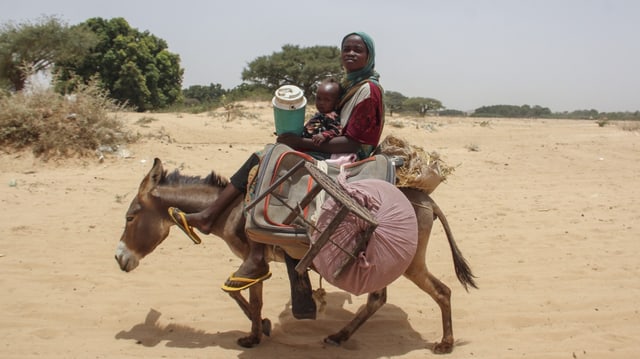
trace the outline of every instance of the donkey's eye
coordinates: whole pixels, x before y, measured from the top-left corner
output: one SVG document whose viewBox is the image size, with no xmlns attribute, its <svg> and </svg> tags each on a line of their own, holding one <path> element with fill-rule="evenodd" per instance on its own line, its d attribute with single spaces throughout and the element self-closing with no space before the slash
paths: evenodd
<svg viewBox="0 0 640 359">
<path fill-rule="evenodd" d="M 135 216 L 127 216 L 126 219 L 127 222 L 129 222 L 133 221 L 134 217 Z"/>
</svg>

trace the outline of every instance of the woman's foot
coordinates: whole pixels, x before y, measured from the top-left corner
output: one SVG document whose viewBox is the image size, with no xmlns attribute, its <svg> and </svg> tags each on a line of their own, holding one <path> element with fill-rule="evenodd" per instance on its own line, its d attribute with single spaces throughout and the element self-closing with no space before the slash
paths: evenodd
<svg viewBox="0 0 640 359">
<path fill-rule="evenodd" d="M 202 233 L 206 234 L 210 234 L 213 227 L 213 219 L 209 217 L 203 212 L 197 212 L 193 213 L 185 214 L 185 219 L 189 224 L 191 226 L 197 229 Z"/>
<path fill-rule="evenodd" d="M 228 292 L 235 291 L 239 291 L 250 287 L 271 277 L 271 272 L 269 271 L 269 267 L 267 263 L 263 261 L 257 261 L 257 262 L 247 259 L 241 265 L 235 273 L 234 273 L 227 279 L 222 287 L 223 290 Z"/>
<path fill-rule="evenodd" d="M 176 226 L 182 230 L 194 243 L 199 244 L 201 243 L 201 240 L 197 234 L 193 230 L 192 226 L 188 222 L 186 218 L 186 214 L 179 209 L 175 207 L 169 207 L 168 210 L 169 215 L 174 222 Z"/>
<path fill-rule="evenodd" d="M 214 224 L 218 218 L 233 202 L 237 198 L 243 193 L 234 186 L 235 185 L 229 184 L 218 194 L 218 197 L 202 211 L 193 213 L 185 214 L 184 218 L 189 225 L 197 229 L 204 234 L 210 234 L 214 228 Z"/>
</svg>

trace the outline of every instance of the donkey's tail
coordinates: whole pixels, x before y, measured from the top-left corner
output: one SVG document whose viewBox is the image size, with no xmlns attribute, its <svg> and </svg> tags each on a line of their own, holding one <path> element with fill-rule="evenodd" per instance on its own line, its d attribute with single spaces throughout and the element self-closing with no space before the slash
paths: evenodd
<svg viewBox="0 0 640 359">
<path fill-rule="evenodd" d="M 468 292 L 468 286 L 478 289 L 474 279 L 475 278 L 466 260 L 462 254 L 455 241 L 447 220 L 444 214 L 435 202 L 432 201 L 433 211 L 434 214 L 441 222 L 447 237 L 448 242 L 451 250 L 453 259 L 456 276 L 465 289 Z"/>
</svg>

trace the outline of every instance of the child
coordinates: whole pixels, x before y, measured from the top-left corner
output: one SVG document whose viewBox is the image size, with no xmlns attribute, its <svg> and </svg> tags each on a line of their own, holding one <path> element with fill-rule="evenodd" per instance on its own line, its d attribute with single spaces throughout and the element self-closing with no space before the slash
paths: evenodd
<svg viewBox="0 0 640 359">
<path fill-rule="evenodd" d="M 339 116 L 336 110 L 337 105 L 341 95 L 341 91 L 340 84 L 332 77 L 321 82 L 317 90 L 316 99 L 316 107 L 318 111 L 305 125 L 302 137 L 307 138 L 311 138 L 314 144 L 318 145 L 334 137 L 341 135 L 342 128 Z"/>
</svg>

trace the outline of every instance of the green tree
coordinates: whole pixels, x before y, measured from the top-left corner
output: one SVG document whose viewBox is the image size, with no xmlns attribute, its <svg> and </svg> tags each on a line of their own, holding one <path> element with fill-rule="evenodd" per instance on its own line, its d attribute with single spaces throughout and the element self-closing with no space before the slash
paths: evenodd
<svg viewBox="0 0 640 359">
<path fill-rule="evenodd" d="M 385 106 L 389 111 L 390 116 L 393 116 L 393 111 L 398 112 L 402 111 L 403 107 L 403 103 L 407 98 L 407 97 L 398 92 L 392 91 L 385 91 L 384 96 L 384 100 Z"/>
<path fill-rule="evenodd" d="M 226 99 L 230 101 L 240 101 L 244 100 L 261 101 L 267 101 L 271 100 L 274 94 L 271 90 L 262 85 L 254 84 L 242 83 L 237 86 L 229 90 L 226 95 Z"/>
<path fill-rule="evenodd" d="M 340 53 L 340 48 L 329 46 L 316 46 L 304 48 L 294 45 L 284 45 L 281 52 L 275 52 L 271 55 L 259 57 L 249 63 L 242 73 L 242 80 L 257 85 L 261 85 L 273 92 L 282 85 L 295 85 L 304 90 L 305 96 L 311 97 L 318 82 L 327 77 L 340 78 L 342 71 L 339 59 Z"/>
<path fill-rule="evenodd" d="M 124 18 L 115 18 L 108 20 L 100 18 L 93 18 L 78 26 L 86 26 L 97 35 L 99 40 L 96 46 L 92 48 L 91 52 L 78 61 L 69 61 L 55 66 L 60 72 L 63 87 L 73 87 L 73 83 L 68 81 L 76 75 L 86 82 L 97 74 L 104 87 L 109 91 L 111 97 L 122 103 L 126 102 L 140 111 L 165 107 L 174 103 L 181 99 L 182 93 L 181 84 L 184 70 L 180 66 L 180 60 L 179 56 L 168 51 L 168 45 L 165 41 L 151 34 L 147 31 L 142 32 L 130 26 Z"/>
<path fill-rule="evenodd" d="M 532 107 L 526 104 L 521 106 L 509 105 L 500 105 L 484 106 L 477 109 L 474 112 L 471 116 L 474 117 L 496 117 L 519 118 L 534 118 L 547 117 L 552 114 L 550 109 L 536 105 Z"/>
<path fill-rule="evenodd" d="M 438 115 L 440 116 L 459 117 L 466 117 L 467 115 L 466 113 L 460 110 L 450 109 L 446 109 L 444 110 L 438 111 Z"/>
<path fill-rule="evenodd" d="M 218 101 L 221 97 L 227 93 L 227 91 L 223 89 L 221 84 L 215 84 L 211 83 L 209 86 L 195 85 L 183 90 L 183 95 L 185 99 L 194 99 L 202 103 L 212 103 Z"/>
<path fill-rule="evenodd" d="M 95 45 L 97 41 L 96 36 L 84 26 L 69 27 L 66 23 L 53 16 L 44 16 L 33 22 L 14 23 L 10 22 L 3 24 L 0 30 L 0 81 L 3 87 L 16 91 L 20 91 L 24 88 L 28 75 L 49 69 L 55 63 L 72 61 L 87 54 L 89 49 Z"/>
<path fill-rule="evenodd" d="M 527 116 L 528 117 L 538 118 L 550 116 L 552 113 L 550 109 L 545 107 L 542 107 L 538 105 L 534 105 L 530 110 Z"/>
<path fill-rule="evenodd" d="M 444 108 L 442 104 L 439 100 L 431 98 L 417 97 L 412 97 L 407 99 L 403 103 L 403 109 L 411 111 L 415 111 L 423 116 L 430 111 L 436 111 Z"/>
<path fill-rule="evenodd" d="M 594 119 L 599 117 L 599 113 L 596 109 L 592 109 L 588 110 L 584 109 L 582 110 L 576 110 L 572 112 L 569 114 L 569 118 L 575 118 L 590 119 Z"/>
</svg>

